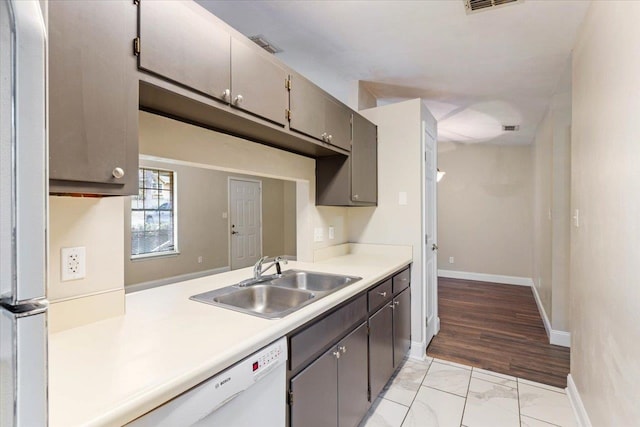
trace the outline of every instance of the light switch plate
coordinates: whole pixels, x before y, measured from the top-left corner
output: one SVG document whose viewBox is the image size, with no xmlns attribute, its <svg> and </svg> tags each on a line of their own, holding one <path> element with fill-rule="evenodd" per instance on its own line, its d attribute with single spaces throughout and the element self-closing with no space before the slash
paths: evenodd
<svg viewBox="0 0 640 427">
<path fill-rule="evenodd" d="M 322 242 L 324 238 L 323 233 L 323 228 L 319 227 L 318 227 L 314 229 L 314 241 L 317 242 Z"/>
<path fill-rule="evenodd" d="M 332 226 L 331 225 L 328 229 L 328 238 L 331 240 L 335 239 L 335 228 Z"/>
<path fill-rule="evenodd" d="M 84 247 L 61 248 L 61 281 L 68 281 L 82 279 L 86 277 L 86 248 Z"/>
<path fill-rule="evenodd" d="M 398 204 L 401 205 L 407 205 L 408 202 L 407 197 L 407 193 L 405 192 L 399 192 L 398 197 Z"/>
</svg>

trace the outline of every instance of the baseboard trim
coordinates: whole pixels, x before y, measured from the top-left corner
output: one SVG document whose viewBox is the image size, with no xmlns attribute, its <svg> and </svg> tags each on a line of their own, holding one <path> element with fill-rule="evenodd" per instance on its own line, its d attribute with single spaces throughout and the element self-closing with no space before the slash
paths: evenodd
<svg viewBox="0 0 640 427">
<path fill-rule="evenodd" d="M 497 275 L 489 274 L 458 271 L 438 269 L 438 276 L 441 277 L 458 279 L 479 281 L 524 286 L 533 286 L 533 282 L 532 278 L 515 276 Z"/>
<path fill-rule="evenodd" d="M 575 416 L 577 423 L 578 427 L 592 427 L 591 423 L 581 398 L 571 374 L 568 374 L 567 381 L 567 396 Z"/>
<path fill-rule="evenodd" d="M 411 345 L 408 357 L 415 360 L 426 360 L 426 351 L 427 345 L 425 342 L 411 341 Z"/>
<path fill-rule="evenodd" d="M 537 288 L 535 286 L 531 286 L 535 301 L 539 312 L 543 321 L 546 333 L 549 339 L 550 344 L 555 345 L 566 347 L 570 347 L 571 341 L 571 337 L 569 332 L 557 330 L 552 329 L 552 327 L 539 295 Z"/>
<path fill-rule="evenodd" d="M 125 286 L 125 293 L 127 294 L 165 285 L 183 281 L 195 279 L 206 276 L 222 273 L 230 270 L 230 266 L 225 266 L 223 267 L 179 275 L 161 279 L 144 282 Z"/>
</svg>

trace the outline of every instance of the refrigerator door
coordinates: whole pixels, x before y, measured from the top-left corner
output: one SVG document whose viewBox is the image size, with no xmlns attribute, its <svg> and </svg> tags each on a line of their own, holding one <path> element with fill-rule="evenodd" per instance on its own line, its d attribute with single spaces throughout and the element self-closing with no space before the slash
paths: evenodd
<svg viewBox="0 0 640 427">
<path fill-rule="evenodd" d="M 28 311 L 15 313 L 0 306 L 0 426 L 4 427 L 17 426 L 47 426 L 47 383 L 46 316 L 46 307 L 40 307 L 35 310 L 31 307 L 25 307 Z"/>
<path fill-rule="evenodd" d="M 0 426 L 47 426 L 47 303 L 45 298 L 46 282 L 46 236 L 47 190 L 45 110 L 45 63 L 46 33 L 38 0 L 0 0 Z"/>
<path fill-rule="evenodd" d="M 46 246 L 46 214 L 47 190 L 45 108 L 45 28 L 38 0 L 0 0 L 0 298 L 4 304 L 17 305 L 45 298 Z"/>
</svg>

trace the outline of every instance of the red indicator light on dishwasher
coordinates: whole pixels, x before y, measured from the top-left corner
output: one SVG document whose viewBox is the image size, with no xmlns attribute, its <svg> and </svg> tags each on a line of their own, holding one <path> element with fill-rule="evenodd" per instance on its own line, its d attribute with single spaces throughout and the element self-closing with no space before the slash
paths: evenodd
<svg viewBox="0 0 640 427">
<path fill-rule="evenodd" d="M 254 373 L 257 369 L 258 371 L 259 365 L 259 363 L 258 362 L 254 362 L 253 365 L 253 371 Z"/>
</svg>

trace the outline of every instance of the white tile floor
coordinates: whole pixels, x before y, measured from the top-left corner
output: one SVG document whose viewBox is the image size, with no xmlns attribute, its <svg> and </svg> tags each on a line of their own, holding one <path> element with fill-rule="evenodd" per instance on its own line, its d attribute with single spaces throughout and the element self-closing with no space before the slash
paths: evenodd
<svg viewBox="0 0 640 427">
<path fill-rule="evenodd" d="M 566 427 L 575 427 L 576 423 L 565 390 L 547 385 L 442 360 L 429 358 L 425 361 L 406 360 L 400 370 L 388 384 L 363 421 L 361 427 L 537 427 L 553 426 Z"/>
</svg>

